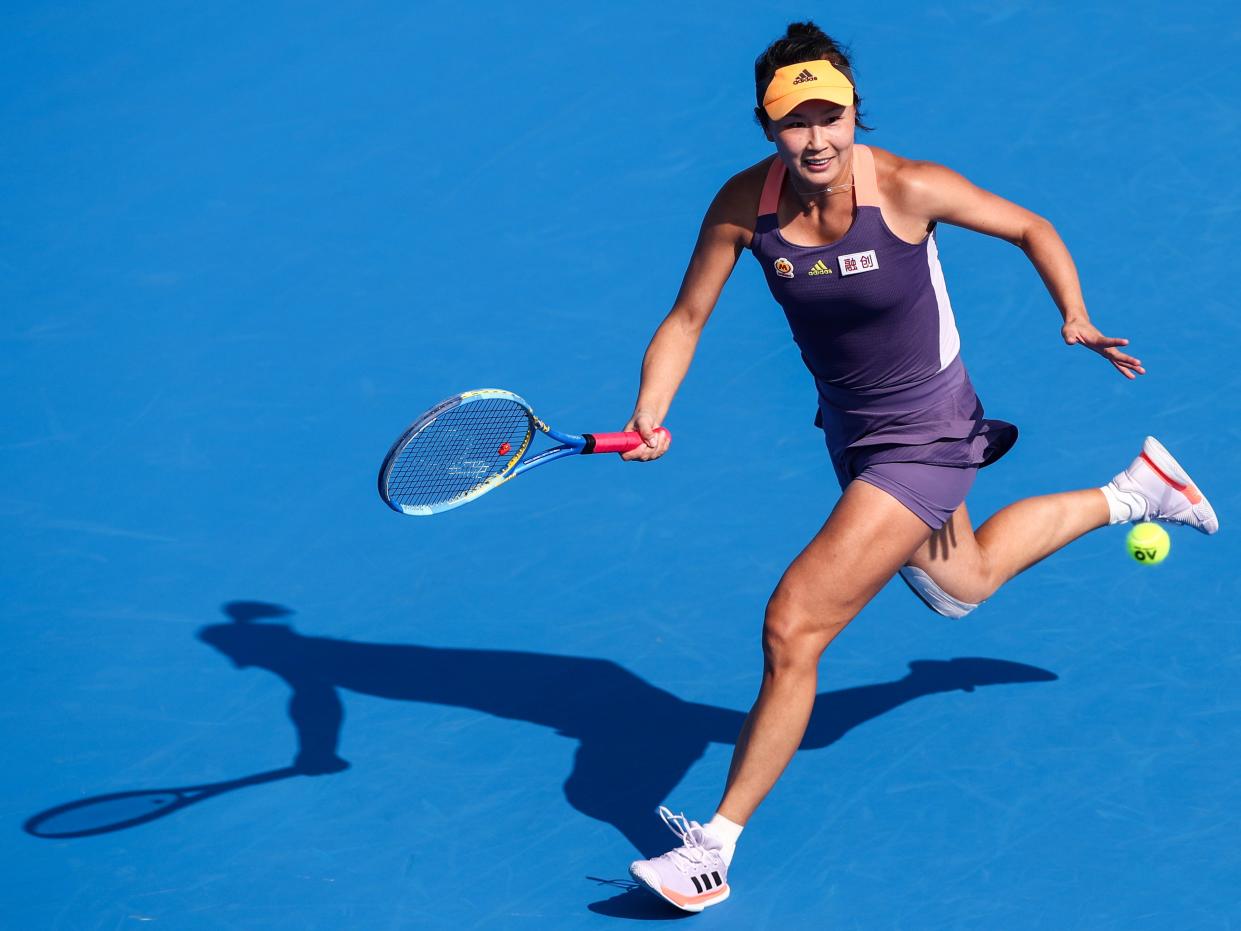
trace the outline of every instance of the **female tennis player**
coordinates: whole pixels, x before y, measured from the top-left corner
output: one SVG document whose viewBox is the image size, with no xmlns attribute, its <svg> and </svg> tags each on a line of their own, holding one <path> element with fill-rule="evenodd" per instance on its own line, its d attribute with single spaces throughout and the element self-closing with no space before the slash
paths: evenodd
<svg viewBox="0 0 1241 931">
<path fill-rule="evenodd" d="M 1006 240 L 1021 248 L 1036 268 L 1063 318 L 1062 340 L 1091 349 L 1129 380 L 1145 373 L 1140 360 L 1123 350 L 1129 340 L 1102 335 L 1087 314 L 1074 263 L 1050 222 L 941 166 L 855 143 L 855 128 L 865 128 L 848 58 L 814 23 L 795 23 L 755 61 L 757 118 L 776 153 L 727 180 L 709 207 L 679 294 L 646 351 L 637 403 L 626 429 L 639 431 L 648 444 L 622 456 L 628 460 L 653 460 L 667 452 L 669 438 L 656 433 L 690 364 L 699 336 L 740 254 L 748 248 L 759 262 L 817 387 L 820 425 L 843 493 L 821 529 L 786 570 L 767 605 L 762 638 L 764 667 L 760 692 L 741 730 L 718 812 L 704 826 L 661 807 L 659 813 L 682 843 L 661 857 L 632 863 L 631 875 L 678 908 L 698 912 L 729 897 L 728 870 L 742 828 L 789 763 L 805 732 L 816 692 L 817 664 L 824 649 L 897 572 L 929 608 L 948 617 L 963 617 L 1015 575 L 1096 527 L 1138 520 L 1168 520 L 1214 534 L 1219 525 L 1211 506 L 1164 447 L 1149 436 L 1135 461 L 1105 486 L 1024 499 L 1005 507 L 974 531 L 965 501 L 978 470 L 997 461 L 1015 443 L 1017 428 L 986 416 L 967 375 L 937 249 L 935 229 L 940 221 Z"/>
</svg>

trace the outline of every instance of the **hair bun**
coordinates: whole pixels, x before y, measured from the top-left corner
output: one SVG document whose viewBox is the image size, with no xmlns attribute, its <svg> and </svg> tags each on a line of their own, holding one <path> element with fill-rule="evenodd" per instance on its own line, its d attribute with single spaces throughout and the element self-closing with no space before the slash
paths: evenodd
<svg viewBox="0 0 1241 931">
<path fill-rule="evenodd" d="M 826 34 L 812 21 L 790 23 L 787 28 L 786 37 L 791 38 L 828 38 Z"/>
</svg>

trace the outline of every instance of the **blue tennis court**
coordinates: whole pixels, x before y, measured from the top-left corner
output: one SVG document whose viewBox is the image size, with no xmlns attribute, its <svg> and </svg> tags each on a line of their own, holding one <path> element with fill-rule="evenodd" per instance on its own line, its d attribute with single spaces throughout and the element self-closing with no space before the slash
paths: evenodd
<svg viewBox="0 0 1241 931">
<path fill-rule="evenodd" d="M 642 0 L 628 4 L 19 4 L 0 14 L 3 375 L 5 706 L 1 927 L 19 929 L 572 929 L 687 919 L 713 928 L 1150 929 L 1241 927 L 1241 672 L 1238 309 L 1241 18 L 1231 4 L 881 4 L 864 10 Z M 763 606 L 785 567 L 818 529 L 840 494 L 814 418 L 814 386 L 755 262 L 741 257 L 668 419 L 676 447 L 652 465 L 603 456 L 543 468 L 466 507 L 427 519 L 397 516 L 377 498 L 374 475 L 389 443 L 425 408 L 469 387 L 511 388 L 562 429 L 620 431 L 631 411 L 646 342 L 673 300 L 706 206 L 727 177 L 772 151 L 753 119 L 753 58 L 793 20 L 810 17 L 850 47 L 873 132 L 858 141 L 943 164 L 1050 219 L 1074 253 L 1093 320 L 1109 335 L 1126 336 L 1150 373 L 1130 383 L 1085 349 L 1064 347 L 1056 308 L 1020 250 L 962 229 L 942 228 L 940 250 L 970 372 L 989 413 L 1020 425 L 1021 440 L 969 493 L 977 521 L 1017 498 L 1106 483 L 1153 433 L 1174 450 L 1217 508 L 1223 530 L 1211 538 L 1174 526 L 1169 560 L 1147 569 L 1126 556 L 1123 527 L 1102 528 L 1016 578 L 967 619 L 936 617 L 894 580 L 824 654 L 811 728 L 787 772 L 747 827 L 731 869 L 732 900 L 692 919 L 634 886 L 626 866 L 672 845 L 655 806 L 710 818 L 761 675 Z"/>
</svg>

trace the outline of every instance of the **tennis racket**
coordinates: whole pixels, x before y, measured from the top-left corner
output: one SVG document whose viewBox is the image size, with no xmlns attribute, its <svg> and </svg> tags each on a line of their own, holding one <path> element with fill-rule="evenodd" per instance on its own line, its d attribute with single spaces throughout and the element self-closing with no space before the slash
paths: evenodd
<svg viewBox="0 0 1241 931">
<path fill-rule="evenodd" d="M 383 462 L 378 477 L 379 496 L 394 510 L 408 515 L 428 516 L 465 504 L 532 468 L 569 456 L 608 452 L 624 452 L 641 446 L 644 441 L 638 432 L 570 434 L 553 429 L 535 415 L 529 404 L 515 393 L 494 389 L 481 389 L 452 396 L 422 415 L 395 441 Z M 544 433 L 561 445 L 526 456 L 536 432 Z"/>
</svg>

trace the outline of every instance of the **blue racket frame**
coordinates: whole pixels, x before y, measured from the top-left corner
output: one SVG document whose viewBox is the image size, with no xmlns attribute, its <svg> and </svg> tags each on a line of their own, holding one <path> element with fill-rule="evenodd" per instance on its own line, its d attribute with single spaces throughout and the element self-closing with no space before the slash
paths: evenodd
<svg viewBox="0 0 1241 931">
<path fill-rule="evenodd" d="M 380 496 L 389 507 L 398 512 L 413 516 L 427 516 L 456 508 L 498 487 L 509 480 L 533 468 L 567 456 L 587 454 L 593 451 L 593 437 L 562 432 L 551 427 L 535 415 L 531 406 L 525 399 L 511 392 L 500 389 L 477 389 L 456 395 L 438 404 L 415 421 L 391 447 L 381 467 L 378 482 Z M 500 399 L 512 401 L 524 408 L 530 420 L 531 429 L 525 442 L 504 469 L 458 497 L 444 503 L 433 505 L 419 505 L 399 504 L 391 500 L 387 490 L 388 478 L 396 461 L 409 442 L 422 430 L 440 415 L 463 404 L 490 399 Z M 521 459 L 528 449 L 535 430 L 543 433 L 561 445 Z"/>
</svg>

